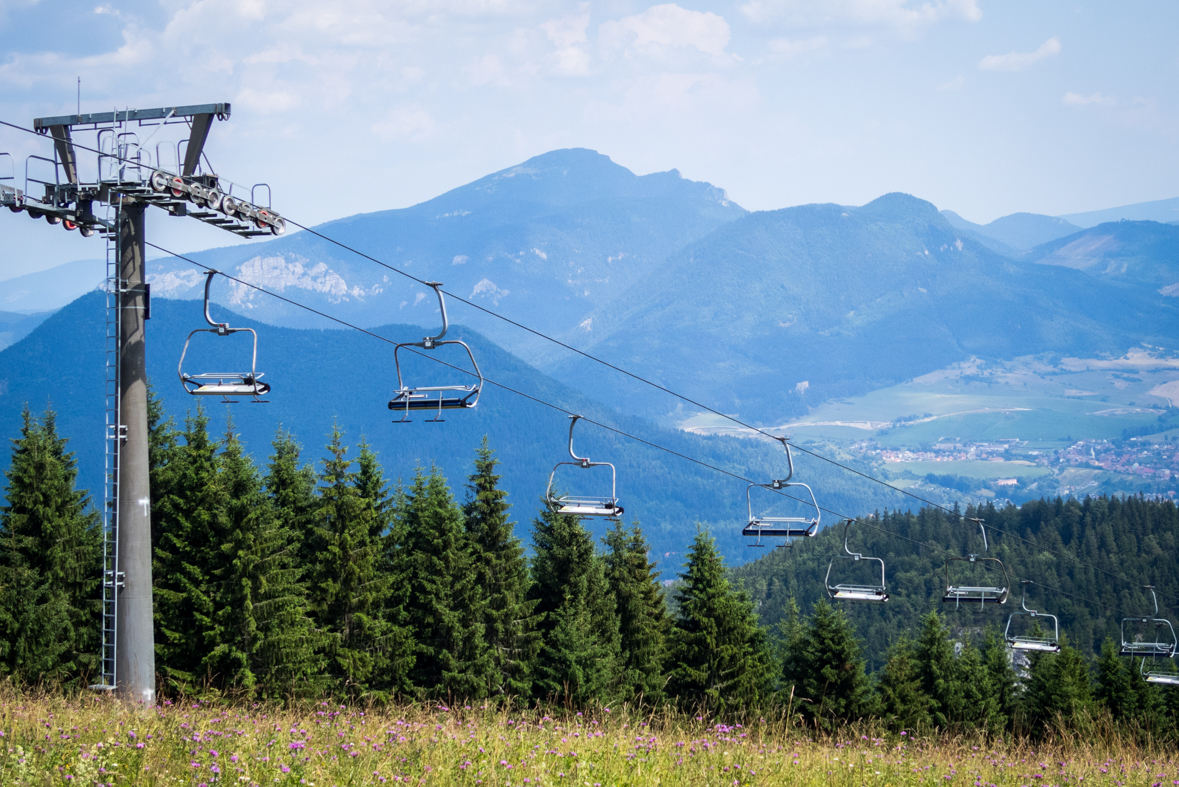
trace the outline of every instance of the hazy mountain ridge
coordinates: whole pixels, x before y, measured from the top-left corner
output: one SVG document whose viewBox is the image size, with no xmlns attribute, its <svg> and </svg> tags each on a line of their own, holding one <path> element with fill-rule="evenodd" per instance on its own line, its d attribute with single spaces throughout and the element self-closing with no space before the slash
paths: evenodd
<svg viewBox="0 0 1179 787">
<path fill-rule="evenodd" d="M 1064 215 L 1060 217 L 1082 228 L 1091 228 L 1100 224 L 1125 220 L 1134 221 L 1154 221 L 1162 223 L 1179 223 L 1179 197 L 1167 199 L 1151 201 L 1093 211 Z"/>
<path fill-rule="evenodd" d="M 966 232 L 993 250 L 1008 256 L 1016 256 L 1019 252 L 1076 232 L 1081 228 L 1061 218 L 1024 212 L 1004 216 L 985 225 L 981 225 L 968 221 L 951 210 L 942 210 L 941 213 L 953 227 Z"/>
<path fill-rule="evenodd" d="M 319 231 L 422 279 L 442 281 L 448 289 L 488 307 L 528 316 L 529 325 L 543 331 L 562 331 L 579 323 L 590 310 L 613 299 L 677 249 L 746 212 L 713 186 L 682 179 L 677 171 L 638 176 L 591 150 L 556 150 L 409 208 L 355 216 L 327 223 Z M 394 321 L 433 325 L 437 306 L 424 287 L 306 232 L 285 238 L 191 255 L 196 260 L 268 287 L 299 292 L 300 299 L 320 309 L 346 305 L 349 319 L 366 326 Z M 269 323 L 295 327 L 320 326 L 305 313 L 238 286 L 214 299 Z M 158 293 L 175 299 L 200 295 L 197 268 L 177 259 L 151 262 L 148 270 Z M 451 306 L 455 319 L 498 338 L 527 343 L 530 339 L 479 311 Z"/>
<path fill-rule="evenodd" d="M 1084 271 L 1102 280 L 1144 286 L 1168 296 L 1179 296 L 1179 226 L 1151 221 L 1118 221 L 1099 225 L 1039 246 L 1027 252 L 1024 258 L 1040 264 L 1066 267 Z"/>
<path fill-rule="evenodd" d="M 858 393 L 922 374 L 970 356 L 1010 357 L 1041 352 L 1118 352 L 1147 338 L 1164 345 L 1178 334 L 1179 313 L 1156 295 L 1103 282 L 1084 273 L 1007 259 L 963 236 L 929 203 L 904 194 L 889 194 L 859 208 L 817 204 L 751 214 L 692 244 L 633 288 L 618 308 L 599 309 L 580 340 L 591 351 L 728 412 L 737 412 L 762 423 L 776 423 L 830 397 Z M 553 370 L 559 380 L 594 374 L 610 384 L 625 410 L 655 413 L 673 411 L 678 403 L 624 380 L 605 377 L 589 363 L 571 359 Z"/>
</svg>

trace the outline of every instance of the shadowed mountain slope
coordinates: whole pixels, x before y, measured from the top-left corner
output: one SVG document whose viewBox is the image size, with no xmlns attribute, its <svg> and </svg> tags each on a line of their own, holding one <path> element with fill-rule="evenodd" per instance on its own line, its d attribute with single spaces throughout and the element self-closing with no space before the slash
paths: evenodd
<svg viewBox="0 0 1179 787">
<path fill-rule="evenodd" d="M 638 176 L 604 156 L 584 148 L 549 152 L 410 208 L 354 216 L 317 227 L 325 234 L 424 280 L 444 281 L 447 289 L 487 307 L 511 314 L 544 332 L 567 330 L 581 322 L 589 311 L 612 300 L 641 277 L 661 265 L 668 255 L 746 212 L 712 185 L 685 180 L 675 171 Z M 434 324 L 437 305 L 424 287 L 309 234 L 297 232 L 289 237 L 193 255 L 199 261 L 320 308 L 345 306 L 350 319 L 366 326 L 396 322 Z M 273 325 L 323 327 L 303 312 L 236 285 L 217 294 L 218 301 Z M 178 259 L 152 262 L 149 272 L 155 293 L 172 298 L 199 297 L 199 274 L 195 267 Z M 518 349 L 533 340 L 483 313 L 454 304 L 454 318 Z"/>
<path fill-rule="evenodd" d="M 1179 334 L 1179 312 L 1159 295 L 1103 282 L 1082 272 L 1009 260 L 964 237 L 931 204 L 904 194 L 889 194 L 860 208 L 811 205 L 751 215 L 725 226 L 674 256 L 667 265 L 644 279 L 618 304 L 598 310 L 577 340 L 597 354 L 716 407 L 765 423 L 777 423 L 831 397 L 855 394 L 901 381 L 970 357 L 1007 358 L 1042 352 L 1120 352 L 1139 341 L 1170 342 Z M 573 359 L 554 370 L 561 380 L 593 375 L 627 411 L 665 414 L 677 410 L 677 401 Z"/>
<path fill-rule="evenodd" d="M 1099 225 L 1037 247 L 1026 254 L 1024 259 L 1045 265 L 1059 266 L 1084 271 L 1102 280 L 1140 285 L 1172 297 L 1179 295 L 1179 226 L 1148 221 L 1120 221 Z"/>
<path fill-rule="evenodd" d="M 386 405 L 395 386 L 392 346 L 354 331 L 272 328 L 214 308 L 214 318 L 259 331 L 258 369 L 273 386 L 269 404 L 205 402 L 214 436 L 222 435 L 228 414 L 256 462 L 265 465 L 276 429 L 291 429 L 305 447 L 304 459 L 318 460 L 334 420 L 354 446 L 363 435 L 378 454 L 391 481 L 412 479 L 415 468 L 438 464 L 461 500 L 478 444 L 486 434 L 498 456 L 520 535 L 525 538 L 554 464 L 568 460 L 566 414 L 489 384 L 475 410 L 447 413 L 444 423 L 426 423 L 420 414 L 410 423 L 398 425 Z M 16 437 L 23 405 L 39 412 L 50 404 L 59 412 L 58 427 L 79 457 L 80 483 L 100 495 L 103 454 L 103 295 L 95 292 L 72 303 L 0 355 L 0 436 Z M 617 466 L 619 495 L 628 517 L 641 521 L 657 554 L 667 553 L 673 567 L 694 536 L 697 521 L 711 525 L 730 561 L 742 562 L 751 556 L 739 535 L 746 513 L 744 482 L 583 422 L 576 431 L 577 452 Z M 762 480 L 782 476 L 783 456 L 777 443 L 691 435 L 614 413 L 593 399 L 604 391 L 588 384 L 579 391 L 557 383 L 469 329 L 456 325 L 450 335 L 468 340 L 487 378 L 734 473 Z M 155 300 L 148 328 L 148 370 L 168 412 L 181 423 L 198 399 L 183 393 L 175 369 L 187 332 L 204 326 L 200 302 Z M 798 474 L 811 482 L 822 504 L 839 511 L 863 512 L 902 501 L 828 465 L 802 458 Z M 186 370 L 248 370 L 250 344 L 244 334 L 224 338 L 197 333 L 185 362 Z M 607 493 L 609 472 L 565 467 L 557 478 L 561 488 L 590 495 Z M 426 360 L 411 357 L 403 368 L 408 382 L 441 384 L 462 376 Z M 422 334 L 418 326 L 386 325 L 375 332 L 402 340 L 417 340 Z M 441 360 L 461 364 L 462 350 L 452 347 L 435 352 Z"/>
</svg>

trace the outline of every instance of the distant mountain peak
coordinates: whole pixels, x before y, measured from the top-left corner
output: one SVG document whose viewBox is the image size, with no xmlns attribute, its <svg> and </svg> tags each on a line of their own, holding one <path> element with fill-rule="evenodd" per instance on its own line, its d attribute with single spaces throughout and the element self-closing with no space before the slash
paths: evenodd
<svg viewBox="0 0 1179 787">
<path fill-rule="evenodd" d="M 588 148 L 566 148 L 550 151 L 533 157 L 520 164 L 492 174 L 475 183 L 487 181 L 492 182 L 522 177 L 535 180 L 546 177 L 591 176 L 627 179 L 636 177 L 630 170 L 612 161 L 610 157 Z"/>
<path fill-rule="evenodd" d="M 859 215 L 879 218 L 889 220 L 897 220 L 907 218 L 919 218 L 932 219 L 940 216 L 937 208 L 932 203 L 903 192 L 891 192 L 876 199 L 855 210 Z"/>
</svg>

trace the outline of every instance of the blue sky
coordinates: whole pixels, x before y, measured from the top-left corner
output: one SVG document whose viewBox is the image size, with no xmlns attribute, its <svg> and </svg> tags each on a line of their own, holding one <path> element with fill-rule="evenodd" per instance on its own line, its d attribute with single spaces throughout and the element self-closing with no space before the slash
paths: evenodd
<svg viewBox="0 0 1179 787">
<path fill-rule="evenodd" d="M 404 0 L 398 2 L 299 0 L 0 0 L 0 119 L 28 125 L 33 117 L 74 111 L 77 76 L 82 77 L 82 111 L 230 100 L 234 117 L 215 127 L 207 149 L 219 173 L 239 182 L 268 181 L 278 210 L 304 223 L 412 204 L 555 147 L 592 147 L 639 174 L 670 169 L 724 188 L 737 203 L 756 211 L 818 201 L 858 205 L 889 191 L 906 191 L 982 223 L 1015 211 L 1061 214 L 1179 196 L 1179 3 L 991 2 L 987 0 L 747 0 L 653 4 L 628 0 Z M 1 223 L 3 278 L 101 253 L 101 244 L 11 216 Z M 233 238 L 190 221 L 152 216 L 151 239 L 180 251 L 228 244 Z M 0 148 L 18 156 L 47 151 L 43 142 L 0 130 Z"/>
</svg>

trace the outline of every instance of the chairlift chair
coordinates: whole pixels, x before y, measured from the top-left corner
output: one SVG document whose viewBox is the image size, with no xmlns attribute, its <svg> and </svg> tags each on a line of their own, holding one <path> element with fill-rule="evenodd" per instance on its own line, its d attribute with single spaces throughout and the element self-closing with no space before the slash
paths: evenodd
<svg viewBox="0 0 1179 787">
<path fill-rule="evenodd" d="M 1057 616 L 1027 608 L 1026 602 L 1026 590 L 1031 581 L 1024 579 L 1021 583 L 1021 609 L 1013 611 L 1009 616 L 1004 633 L 1004 638 L 1013 650 L 1021 650 L 1056 653 L 1060 651 L 1059 636 L 1059 624 Z M 1012 623 L 1018 617 L 1026 617 L 1034 620 L 1041 617 L 1052 621 L 1052 636 L 1035 636 L 1029 633 L 1021 634 L 1012 634 Z"/>
<path fill-rule="evenodd" d="M 178 366 L 178 375 L 186 391 L 191 395 L 206 396 L 221 396 L 229 403 L 235 402 L 230 397 L 251 396 L 256 403 L 268 401 L 258 398 L 269 393 L 270 385 L 259 380 L 262 374 L 256 372 L 257 342 L 257 332 L 250 328 L 232 328 L 226 323 L 217 323 L 210 317 L 210 287 L 214 276 L 219 271 L 209 270 L 207 276 L 204 292 L 204 316 L 211 328 L 194 330 L 188 335 Z M 253 338 L 251 369 L 248 373 L 227 373 L 215 372 L 196 374 L 185 373 L 183 366 L 185 357 L 193 336 L 204 331 L 221 336 L 228 336 L 235 333 L 249 332 Z"/>
<path fill-rule="evenodd" d="M 559 514 L 568 514 L 581 517 L 604 517 L 610 519 L 619 519 L 624 511 L 618 500 L 616 490 L 616 468 L 608 462 L 593 462 L 587 457 L 580 457 L 573 451 L 573 430 L 581 415 L 569 415 L 570 423 L 568 451 L 574 462 L 561 462 L 556 465 L 550 475 L 545 498 L 550 509 Z M 611 492 L 609 497 L 596 497 L 565 495 L 557 492 L 554 485 L 556 472 L 562 466 L 571 465 L 586 469 L 594 467 L 609 467 L 611 474 Z"/>
<path fill-rule="evenodd" d="M 435 336 L 427 336 L 421 342 L 403 343 L 396 345 L 394 355 L 398 381 L 398 387 L 388 405 L 389 409 L 402 414 L 402 418 L 394 423 L 409 423 L 409 414 L 414 411 L 434 412 L 435 416 L 428 422 L 443 422 L 442 411 L 472 408 L 477 405 L 483 385 L 484 379 L 472 352 L 468 345 L 460 340 L 442 340 L 448 329 L 448 320 L 440 282 L 426 282 L 437 294 L 443 323 L 441 331 Z M 429 351 L 444 345 L 459 345 L 466 351 L 474 369 L 473 377 L 478 379 L 469 385 L 423 386 L 407 386 L 404 381 L 398 352 L 404 347 L 419 347 Z"/>
<path fill-rule="evenodd" d="M 942 602 L 954 602 L 956 609 L 963 602 L 979 602 L 979 612 L 984 610 L 986 604 L 1002 604 L 1006 602 L 1009 593 L 1010 581 L 1006 568 L 998 558 L 986 557 L 974 553 L 965 557 L 949 557 L 945 563 L 945 575 L 946 591 Z M 1002 572 L 1004 580 L 1002 586 L 956 585 L 951 582 L 950 567 L 953 562 L 964 562 L 974 565 L 982 565 L 993 564 Z M 984 525 L 981 519 L 971 519 L 979 526 L 983 539 L 985 553 L 988 549 Z"/>
<path fill-rule="evenodd" d="M 846 554 L 836 554 L 829 565 L 824 584 L 829 596 L 834 599 L 853 601 L 876 602 L 887 602 L 889 598 L 885 585 L 885 564 L 882 558 L 865 557 L 860 553 L 852 552 L 848 546 L 848 533 L 853 520 L 849 518 L 845 520 L 845 529 L 843 547 Z M 853 583 L 847 582 L 832 584 L 831 575 L 837 560 L 850 560 L 856 563 L 863 561 L 880 563 L 880 583 Z"/>
<path fill-rule="evenodd" d="M 1150 655 L 1152 666 L 1158 656 L 1173 660 L 1179 643 L 1173 626 L 1168 619 L 1159 617 L 1157 598 L 1154 586 L 1144 586 L 1151 594 L 1154 605 L 1154 616 L 1124 618 L 1121 625 L 1121 656 L 1142 657 L 1141 671 L 1147 682 L 1175 685 L 1179 685 L 1179 675 L 1172 672 L 1163 672 L 1153 667 L 1148 670 L 1146 666 L 1146 657 Z M 1155 627 L 1154 640 L 1137 639 L 1127 636 L 1126 623 L 1135 623 Z"/>
<path fill-rule="evenodd" d="M 777 438 L 783 445 L 787 456 L 788 472 L 785 478 L 772 480 L 767 484 L 750 484 L 747 489 L 748 524 L 742 530 L 742 536 L 756 536 L 757 541 L 748 545 L 752 547 L 763 547 L 761 536 L 783 537 L 787 540 L 782 546 L 791 547 L 794 538 L 805 537 L 813 537 L 817 532 L 820 521 L 821 512 L 813 492 L 807 484 L 799 482 L 790 482 L 794 471 L 790 446 L 785 438 Z M 777 492 L 790 488 L 805 489 L 806 497 L 786 496 L 814 510 L 813 516 L 785 516 L 755 515 L 752 502 L 752 488 L 761 488 Z"/>
</svg>

